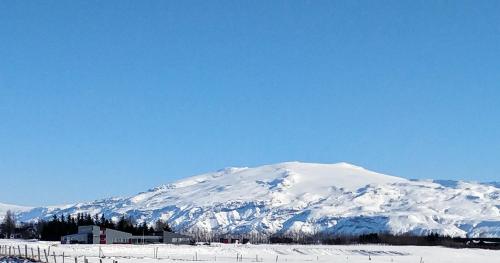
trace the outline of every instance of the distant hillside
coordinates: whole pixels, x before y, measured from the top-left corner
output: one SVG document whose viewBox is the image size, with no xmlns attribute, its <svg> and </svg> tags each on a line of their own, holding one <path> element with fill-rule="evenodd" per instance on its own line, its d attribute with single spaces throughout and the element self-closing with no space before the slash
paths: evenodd
<svg viewBox="0 0 500 263">
<path fill-rule="evenodd" d="M 10 210 L 15 213 L 18 213 L 30 210 L 34 208 L 21 206 L 0 203 L 0 221 L 3 220 L 4 217 L 7 211 Z"/>
<path fill-rule="evenodd" d="M 376 232 L 427 234 L 432 232 L 451 236 L 500 236 L 500 190 L 497 184 L 485 184 L 469 182 L 439 181 L 426 180 L 414 181 L 373 172 L 347 163 L 327 164 L 289 162 L 250 168 L 229 168 L 180 180 L 127 198 L 111 198 L 61 207 L 46 207 L 32 209 L 21 214 L 19 218 L 25 221 L 49 217 L 55 214 L 104 213 L 107 218 L 117 218 L 123 214 L 151 223 L 160 218 L 166 220 L 178 231 L 201 231 L 223 233 L 259 233 L 264 234 L 298 232 L 308 233 L 327 232 L 342 234 L 356 234 Z"/>
</svg>

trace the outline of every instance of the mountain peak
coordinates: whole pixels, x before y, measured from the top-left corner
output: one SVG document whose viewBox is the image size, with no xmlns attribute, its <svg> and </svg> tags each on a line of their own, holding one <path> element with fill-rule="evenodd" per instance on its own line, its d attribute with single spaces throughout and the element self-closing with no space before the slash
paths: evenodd
<svg viewBox="0 0 500 263">
<path fill-rule="evenodd" d="M 330 163 L 316 163 L 297 161 L 289 161 L 287 162 L 283 162 L 274 164 L 264 165 L 265 166 L 273 166 L 287 168 L 293 169 L 295 167 L 308 167 L 306 166 L 312 167 L 316 166 L 317 167 L 319 166 L 337 168 L 355 169 L 362 170 L 366 170 L 366 169 L 360 166 L 358 166 L 354 164 L 346 162 Z"/>
</svg>

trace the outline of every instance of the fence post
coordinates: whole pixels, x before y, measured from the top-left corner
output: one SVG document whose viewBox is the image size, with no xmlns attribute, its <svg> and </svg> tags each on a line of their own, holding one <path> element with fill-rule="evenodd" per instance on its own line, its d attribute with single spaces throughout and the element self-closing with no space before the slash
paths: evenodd
<svg viewBox="0 0 500 263">
<path fill-rule="evenodd" d="M 47 252 L 44 248 L 44 253 L 46 262 L 48 263 L 48 257 Z"/>
<path fill-rule="evenodd" d="M 62 263 L 65 263 L 65 255 L 63 251 L 62 256 Z"/>
<path fill-rule="evenodd" d="M 31 248 L 31 252 L 32 256 L 31 259 L 35 260 L 34 251 L 32 246 Z"/>
<path fill-rule="evenodd" d="M 38 261 L 41 261 L 40 249 L 41 248 L 37 247 L 38 255 Z"/>
<path fill-rule="evenodd" d="M 28 251 L 26 243 L 25 246 L 25 258 L 28 258 Z"/>
<path fill-rule="evenodd" d="M 58 262 L 56 260 L 56 255 L 54 250 L 53 253 L 54 263 Z"/>
<path fill-rule="evenodd" d="M 75 261 L 75 263 L 79 263 L 78 262 L 76 255 L 74 259 Z"/>
</svg>

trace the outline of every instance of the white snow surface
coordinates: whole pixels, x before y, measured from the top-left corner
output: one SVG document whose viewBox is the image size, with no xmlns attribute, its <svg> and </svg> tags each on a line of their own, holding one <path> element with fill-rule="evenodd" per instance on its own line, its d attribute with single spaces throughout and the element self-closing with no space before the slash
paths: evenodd
<svg viewBox="0 0 500 263">
<path fill-rule="evenodd" d="M 309 233 L 322 232 L 351 235 L 374 232 L 407 233 L 424 235 L 432 232 L 454 236 L 500 237 L 500 189 L 498 184 L 455 181 L 412 180 L 376 173 L 348 163 L 326 164 L 288 162 L 251 168 L 228 168 L 215 172 L 191 177 L 158 187 L 131 197 L 112 198 L 64 206 L 34 208 L 19 215 L 20 220 L 27 221 L 50 217 L 54 214 L 98 213 L 115 219 L 124 214 L 135 217 L 139 222 L 145 221 L 151 224 L 158 219 L 166 219 L 175 231 L 186 232 L 199 231 L 236 234 L 255 233 L 265 234 L 299 232 Z"/>
<path fill-rule="evenodd" d="M 377 263 L 413 263 L 424 262 L 431 263 L 435 262 L 442 263 L 468 263 L 472 262 L 491 263 L 497 263 L 500 256 L 500 251 L 477 249 L 455 249 L 439 247 L 411 246 L 359 245 L 259 245 L 221 244 L 215 243 L 199 246 L 158 244 L 154 245 L 62 245 L 55 242 L 29 242 L 17 240 L 0 240 L 0 245 L 20 248 L 22 254 L 26 252 L 25 245 L 27 246 L 28 256 L 31 256 L 32 247 L 35 259 L 40 248 L 42 260 L 45 250 L 50 255 L 49 262 L 63 262 L 61 255 L 65 255 L 65 262 L 73 262 L 76 256 L 78 262 L 84 262 L 84 257 L 90 263 L 112 263 L 114 259 L 120 263 L 195 262 L 236 262 L 237 255 L 244 262 L 320 262 L 324 263 L 339 262 L 362 263 L 370 262 Z M 56 261 L 53 260 L 53 255 L 56 255 Z M 155 251 L 157 251 L 157 258 L 155 258 Z M 9 261 L 0 261 L 0 263 Z"/>
</svg>

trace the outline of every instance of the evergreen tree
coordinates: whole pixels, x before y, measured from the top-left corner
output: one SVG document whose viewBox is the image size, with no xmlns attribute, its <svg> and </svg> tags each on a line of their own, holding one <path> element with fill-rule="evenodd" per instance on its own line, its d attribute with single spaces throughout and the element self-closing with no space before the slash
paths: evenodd
<svg viewBox="0 0 500 263">
<path fill-rule="evenodd" d="M 94 225 L 94 222 L 90 214 L 86 214 L 85 217 L 83 225 Z"/>
<path fill-rule="evenodd" d="M 150 235 L 154 233 L 156 229 L 167 230 L 167 232 L 170 228 L 166 222 L 157 222 L 154 227 L 149 227 L 145 221 L 140 224 L 136 224 L 133 218 L 122 215 L 116 224 L 111 220 L 107 219 L 104 214 L 100 216 L 96 215 L 92 216 L 86 213 L 79 213 L 74 217 L 70 215 L 65 216 L 62 214 L 58 216 L 54 214 L 51 220 L 47 221 L 43 220 L 39 221 L 37 228 L 38 229 L 42 240 L 51 241 L 59 241 L 63 235 L 65 235 L 77 233 L 79 226 L 96 225 L 110 229 L 114 229 L 130 233 L 134 235 Z"/>
<path fill-rule="evenodd" d="M 157 231 L 165 231 L 172 232 L 172 230 L 166 221 L 160 219 L 155 222 L 154 230 Z"/>
</svg>

